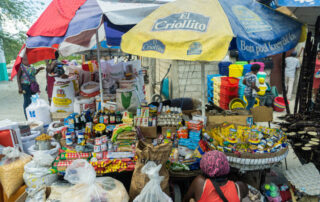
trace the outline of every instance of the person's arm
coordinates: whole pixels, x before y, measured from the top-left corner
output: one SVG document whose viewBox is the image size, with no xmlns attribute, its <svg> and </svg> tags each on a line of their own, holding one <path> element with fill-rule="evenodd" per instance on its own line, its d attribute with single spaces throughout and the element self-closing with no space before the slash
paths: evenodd
<svg viewBox="0 0 320 202">
<path fill-rule="evenodd" d="M 43 67 L 41 67 L 37 69 L 35 75 L 37 75 L 40 71 L 46 69 Z"/>
<path fill-rule="evenodd" d="M 184 202 L 189 202 L 192 198 L 196 200 L 197 202 L 200 199 L 202 194 L 205 181 L 205 178 L 202 176 L 197 176 L 193 181 L 188 190 L 187 194 L 184 196 L 183 201 Z"/>
<path fill-rule="evenodd" d="M 243 79 L 243 82 L 242 82 L 245 86 L 246 84 L 246 79 Z"/>
<path fill-rule="evenodd" d="M 22 71 L 20 66 L 17 74 L 17 81 L 18 87 L 18 91 L 21 95 L 23 92 L 21 83 L 21 79 Z"/>
<path fill-rule="evenodd" d="M 256 82 L 255 81 L 251 83 L 251 88 L 256 90 L 258 92 L 261 90 L 256 86 Z"/>
<path fill-rule="evenodd" d="M 239 194 L 241 198 L 241 200 L 247 196 L 249 191 L 247 184 L 244 183 L 240 181 L 236 182 L 236 184 L 237 184 L 239 188 L 240 194 Z"/>
</svg>

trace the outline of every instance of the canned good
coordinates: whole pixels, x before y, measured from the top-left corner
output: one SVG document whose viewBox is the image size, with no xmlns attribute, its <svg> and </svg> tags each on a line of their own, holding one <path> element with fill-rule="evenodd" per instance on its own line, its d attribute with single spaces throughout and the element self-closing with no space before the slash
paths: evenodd
<svg viewBox="0 0 320 202">
<path fill-rule="evenodd" d="M 100 147 L 101 151 L 106 151 L 107 150 L 107 146 L 104 142 Z"/>
<path fill-rule="evenodd" d="M 95 145 L 101 145 L 102 143 L 101 137 L 96 137 L 95 140 Z"/>
<path fill-rule="evenodd" d="M 108 150 L 110 153 L 113 149 L 113 145 L 111 141 L 109 141 L 108 144 Z"/>
<path fill-rule="evenodd" d="M 107 141 L 107 136 L 105 135 L 101 137 L 101 140 L 102 144 L 106 143 Z"/>
<path fill-rule="evenodd" d="M 96 152 L 96 158 L 99 160 L 103 158 L 103 152 Z"/>
<path fill-rule="evenodd" d="M 94 152 L 97 152 L 95 153 L 100 152 L 101 152 L 101 148 L 100 145 L 94 145 Z"/>
</svg>

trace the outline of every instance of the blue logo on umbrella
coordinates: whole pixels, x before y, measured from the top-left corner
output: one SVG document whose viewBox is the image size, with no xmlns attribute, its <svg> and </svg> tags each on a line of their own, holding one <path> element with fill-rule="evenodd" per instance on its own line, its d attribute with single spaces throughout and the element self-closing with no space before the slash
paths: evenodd
<svg viewBox="0 0 320 202">
<path fill-rule="evenodd" d="M 210 18 L 196 13 L 186 12 L 183 13 L 173 14 L 167 17 L 159 19 L 155 22 L 152 28 L 152 31 L 159 31 L 178 30 L 188 30 L 202 32 L 206 32 Z"/>
<path fill-rule="evenodd" d="M 164 53 L 165 49 L 165 45 L 159 40 L 153 39 L 154 40 L 150 40 L 144 43 L 142 47 L 142 51 L 155 51 L 160 53 Z"/>
<path fill-rule="evenodd" d="M 201 43 L 197 42 L 193 42 L 189 47 L 188 52 L 187 50 L 187 55 L 200 55 L 202 52 L 202 47 Z"/>
</svg>

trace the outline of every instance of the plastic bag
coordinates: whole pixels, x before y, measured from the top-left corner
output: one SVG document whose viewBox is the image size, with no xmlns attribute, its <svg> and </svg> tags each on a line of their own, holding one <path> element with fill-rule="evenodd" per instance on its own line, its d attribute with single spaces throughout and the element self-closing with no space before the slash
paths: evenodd
<svg viewBox="0 0 320 202">
<path fill-rule="evenodd" d="M 51 123 L 51 119 L 50 108 L 46 101 L 42 99 L 40 99 L 38 94 L 36 94 L 32 96 L 32 103 L 26 108 L 26 112 L 28 121 L 41 121 L 45 124 L 43 125 L 48 125 Z"/>
<path fill-rule="evenodd" d="M 51 155 L 51 156 L 55 158 L 58 154 L 60 148 L 60 144 L 57 142 L 53 142 L 55 141 L 51 142 L 51 145 L 55 148 L 53 148 L 49 150 L 41 150 L 41 151 Z M 28 148 L 28 152 L 33 155 L 39 150 L 35 150 L 36 145 L 32 145 L 32 146 Z"/>
<path fill-rule="evenodd" d="M 34 156 L 33 160 L 25 165 L 24 168 L 25 172 L 24 172 L 23 176 L 25 183 L 28 187 L 27 191 L 28 195 L 26 202 L 27 201 L 45 201 L 45 190 L 46 186 L 50 186 L 53 182 L 57 180 L 57 176 L 56 174 L 52 174 L 49 170 L 54 159 L 51 155 L 41 151 L 39 151 L 34 154 Z"/>
<path fill-rule="evenodd" d="M 142 190 L 140 194 L 132 201 L 135 202 L 144 202 L 148 201 L 167 202 L 172 202 L 172 200 L 167 194 L 162 191 L 161 186 L 160 187 L 161 182 L 164 178 L 163 176 L 159 176 L 159 172 L 162 166 L 160 163 L 157 167 L 156 162 L 150 161 L 142 168 L 142 173 L 143 173 L 147 174 L 150 180 L 145 186 Z"/>
<path fill-rule="evenodd" d="M 73 162 L 67 169 L 64 179 L 75 185 L 69 188 L 62 196 L 62 202 L 76 201 L 79 202 L 88 202 L 92 201 L 97 202 L 125 202 L 129 200 L 129 196 L 121 183 L 119 182 L 122 186 L 120 188 L 114 189 L 114 185 L 113 180 L 115 179 L 110 178 L 106 178 L 102 183 L 96 181 L 96 174 L 94 169 L 86 160 L 78 159 Z"/>
<path fill-rule="evenodd" d="M 20 188 L 23 184 L 23 179 L 24 165 L 30 161 L 32 157 L 24 153 L 19 152 L 18 148 L 7 147 L 3 149 L 3 153 L 6 155 L 4 158 L 0 167 L 0 181 L 2 185 L 4 192 L 8 198 Z"/>
</svg>

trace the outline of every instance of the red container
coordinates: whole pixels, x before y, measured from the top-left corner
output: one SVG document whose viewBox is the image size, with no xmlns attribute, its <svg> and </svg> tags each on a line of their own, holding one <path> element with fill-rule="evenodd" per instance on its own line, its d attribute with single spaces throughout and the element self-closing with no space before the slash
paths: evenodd
<svg viewBox="0 0 320 202">
<path fill-rule="evenodd" d="M 221 108 L 225 110 L 229 110 L 229 102 L 227 103 L 225 102 L 221 102 L 221 100 L 219 104 L 220 108 Z"/>
<path fill-rule="evenodd" d="M 273 107 L 275 111 L 279 112 L 283 112 L 285 109 L 285 102 L 283 97 L 277 97 L 274 99 L 274 103 Z M 288 103 L 289 105 L 289 100 Z"/>
<path fill-rule="evenodd" d="M 226 92 L 234 92 L 236 91 L 237 93 L 239 84 L 239 79 L 231 77 L 221 77 L 221 87 L 220 91 L 224 92 L 226 95 Z"/>
<path fill-rule="evenodd" d="M 234 95 L 232 95 L 220 94 L 220 103 L 230 104 L 229 103 L 230 101 L 235 98 L 238 98 L 238 94 Z"/>
</svg>

